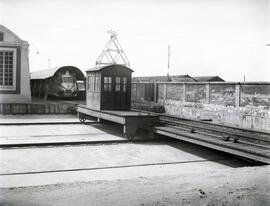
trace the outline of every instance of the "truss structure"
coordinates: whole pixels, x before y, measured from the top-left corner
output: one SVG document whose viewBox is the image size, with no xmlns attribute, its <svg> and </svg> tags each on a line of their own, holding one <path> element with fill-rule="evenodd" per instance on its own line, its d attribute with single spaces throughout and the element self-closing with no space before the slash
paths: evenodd
<svg viewBox="0 0 270 206">
<path fill-rule="evenodd" d="M 123 65 L 129 67 L 130 65 L 129 61 L 120 44 L 117 38 L 117 34 L 116 32 L 111 30 L 107 32 L 110 33 L 110 39 L 105 48 L 101 54 L 98 58 L 96 62 L 96 67 L 100 68 L 100 67 L 114 64 L 118 64 Z"/>
</svg>

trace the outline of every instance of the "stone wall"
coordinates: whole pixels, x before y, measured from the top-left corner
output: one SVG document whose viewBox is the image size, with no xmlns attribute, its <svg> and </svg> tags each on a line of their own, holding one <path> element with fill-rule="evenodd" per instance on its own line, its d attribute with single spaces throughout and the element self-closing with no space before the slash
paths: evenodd
<svg viewBox="0 0 270 206">
<path fill-rule="evenodd" d="M 253 82 L 248 83 L 230 82 L 215 83 L 209 83 L 133 83 L 133 91 L 139 86 L 140 90 L 135 100 L 133 97 L 133 101 L 137 106 L 140 102 L 144 105 L 147 101 L 144 93 L 145 84 L 153 84 L 154 100 L 152 101 L 163 105 L 166 113 L 169 114 L 181 117 L 195 119 L 210 119 L 214 122 L 222 124 L 266 131 L 270 131 L 270 82 L 260 83 Z"/>
</svg>

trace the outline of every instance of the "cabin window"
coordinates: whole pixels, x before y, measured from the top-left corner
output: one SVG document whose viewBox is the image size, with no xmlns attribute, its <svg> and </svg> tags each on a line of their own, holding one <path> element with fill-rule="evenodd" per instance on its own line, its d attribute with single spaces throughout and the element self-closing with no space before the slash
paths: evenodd
<svg viewBox="0 0 270 206">
<path fill-rule="evenodd" d="M 112 77 L 104 77 L 104 91 L 112 91 Z"/>
<path fill-rule="evenodd" d="M 10 48 L 6 48 L 2 50 L 0 49 L 0 86 L 1 90 L 14 90 L 16 87 L 16 80 L 15 76 L 16 74 L 16 49 Z"/>
<path fill-rule="evenodd" d="M 127 90 L 127 77 L 123 77 L 122 82 L 123 80 L 123 92 L 126 92 Z"/>
<path fill-rule="evenodd" d="M 88 79 L 88 90 L 90 91 L 94 91 L 95 87 L 94 89 L 95 83 L 95 77 L 93 76 L 89 76 Z"/>
<path fill-rule="evenodd" d="M 100 91 L 100 77 L 101 76 L 97 75 L 95 77 L 95 91 Z"/>
<path fill-rule="evenodd" d="M 121 78 L 120 77 L 116 77 L 115 80 L 115 91 L 121 91 Z"/>
</svg>

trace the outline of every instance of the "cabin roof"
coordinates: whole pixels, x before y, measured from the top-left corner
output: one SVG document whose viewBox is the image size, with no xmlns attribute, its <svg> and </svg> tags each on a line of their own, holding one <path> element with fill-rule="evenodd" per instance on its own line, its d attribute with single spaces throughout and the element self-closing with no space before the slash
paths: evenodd
<svg viewBox="0 0 270 206">
<path fill-rule="evenodd" d="M 111 67 L 116 67 L 114 66 L 120 67 L 124 67 L 122 68 L 128 69 L 132 72 L 135 72 L 133 70 L 128 67 L 122 65 L 116 64 L 112 64 L 114 65 L 110 65 L 99 67 L 89 68 L 91 69 L 86 70 L 86 72 L 99 72 L 106 68 Z"/>
</svg>

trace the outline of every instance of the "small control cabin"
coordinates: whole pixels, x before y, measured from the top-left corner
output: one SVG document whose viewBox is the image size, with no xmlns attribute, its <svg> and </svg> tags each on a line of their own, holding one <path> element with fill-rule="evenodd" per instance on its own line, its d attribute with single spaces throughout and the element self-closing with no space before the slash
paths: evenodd
<svg viewBox="0 0 270 206">
<path fill-rule="evenodd" d="M 87 75 L 86 90 L 86 99 L 87 107 L 91 109 L 98 110 L 130 110 L 131 104 L 131 75 L 133 71 L 129 68 L 125 66 L 114 64 L 116 65 L 103 66 L 105 67 L 91 69 L 86 71 Z"/>
</svg>

